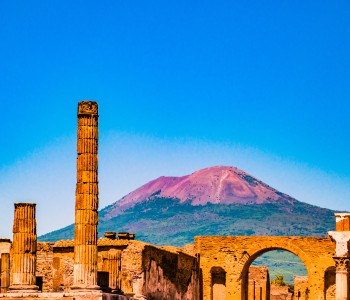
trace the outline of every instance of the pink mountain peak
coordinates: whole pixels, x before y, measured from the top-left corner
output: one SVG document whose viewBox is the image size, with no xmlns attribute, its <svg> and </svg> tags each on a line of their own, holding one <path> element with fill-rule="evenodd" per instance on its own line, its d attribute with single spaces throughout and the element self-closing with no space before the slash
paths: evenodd
<svg viewBox="0 0 350 300">
<path fill-rule="evenodd" d="M 189 175 L 178 177 L 170 177 L 162 176 L 147 183 L 124 197 L 119 201 L 115 202 L 110 208 L 108 215 L 104 216 L 107 218 L 113 217 L 141 202 L 148 200 L 155 196 L 179 199 L 180 203 L 188 201 L 193 205 L 206 205 L 207 203 L 218 204 L 253 204 L 274 203 L 280 201 L 295 202 L 296 200 L 288 196 L 277 191 L 254 177 L 235 167 L 223 166 L 215 166 L 199 170 Z"/>
</svg>

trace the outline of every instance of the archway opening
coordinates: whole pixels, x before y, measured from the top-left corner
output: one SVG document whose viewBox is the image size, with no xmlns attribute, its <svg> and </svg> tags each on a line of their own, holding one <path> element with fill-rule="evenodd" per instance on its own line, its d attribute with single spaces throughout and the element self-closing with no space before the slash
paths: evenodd
<svg viewBox="0 0 350 300">
<path fill-rule="evenodd" d="M 262 251 L 252 258 L 247 266 L 244 274 L 242 274 L 244 277 L 244 295 L 243 299 L 250 300 L 265 300 L 288 299 L 303 300 L 308 299 L 308 275 L 306 267 L 302 260 L 296 255 L 288 251 L 280 249 L 276 250 L 267 249 Z"/>
<path fill-rule="evenodd" d="M 212 293 L 212 297 L 210 297 L 214 300 L 218 300 L 225 299 L 226 297 L 226 273 L 224 269 L 220 267 L 213 267 L 211 270 L 211 275 L 212 281 L 211 285 Z"/>
</svg>

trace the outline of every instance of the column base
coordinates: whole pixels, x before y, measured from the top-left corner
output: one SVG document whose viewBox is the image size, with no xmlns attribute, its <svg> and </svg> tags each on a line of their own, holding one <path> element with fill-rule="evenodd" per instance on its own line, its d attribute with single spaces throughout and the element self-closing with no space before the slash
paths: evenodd
<svg viewBox="0 0 350 300">
<path fill-rule="evenodd" d="M 35 285 L 11 285 L 8 290 L 7 293 L 38 293 L 39 287 Z"/>
<path fill-rule="evenodd" d="M 72 285 L 70 288 L 72 292 L 98 292 L 102 293 L 103 292 L 100 286 L 96 285 Z"/>
</svg>

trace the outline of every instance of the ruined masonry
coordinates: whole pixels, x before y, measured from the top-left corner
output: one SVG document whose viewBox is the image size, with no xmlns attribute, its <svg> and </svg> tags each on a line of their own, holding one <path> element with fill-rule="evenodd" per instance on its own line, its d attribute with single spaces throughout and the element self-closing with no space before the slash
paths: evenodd
<svg viewBox="0 0 350 300">
<path fill-rule="evenodd" d="M 199 236 L 194 238 L 194 243 L 183 248 L 168 246 L 154 246 L 135 239 L 135 234 L 126 232 L 106 232 L 103 238 L 97 237 L 98 212 L 98 103 L 87 100 L 78 103 L 77 156 L 77 171 L 74 240 L 51 242 L 37 242 L 35 213 L 36 205 L 32 203 L 15 203 L 13 231 L 13 241 L 6 238 L 0 239 L 0 281 L 1 285 L 0 299 L 51 299 L 80 300 L 84 299 L 99 300 L 105 299 L 114 300 L 140 299 L 147 300 L 256 300 L 350 300 L 349 268 L 350 213 L 336 213 L 336 230 L 329 232 L 327 238 L 312 237 L 262 236 Z M 294 282 L 294 293 L 287 288 L 271 285 L 267 267 L 252 267 L 252 262 L 263 253 L 278 249 L 288 251 L 298 256 L 303 261 L 309 276 L 296 276 Z"/>
</svg>

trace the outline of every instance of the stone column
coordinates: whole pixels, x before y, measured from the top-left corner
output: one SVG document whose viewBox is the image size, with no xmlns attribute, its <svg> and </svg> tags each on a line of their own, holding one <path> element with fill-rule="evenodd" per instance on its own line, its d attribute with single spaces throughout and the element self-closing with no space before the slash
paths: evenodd
<svg viewBox="0 0 350 300">
<path fill-rule="evenodd" d="M 12 259 L 12 264 L 11 268 L 12 276 L 12 281 L 9 290 L 15 292 L 37 292 L 38 288 L 36 285 L 36 248 L 37 244 L 35 212 L 36 203 L 15 203 L 14 223 L 13 228 Z"/>
<path fill-rule="evenodd" d="M 77 175 L 76 194 L 75 217 L 74 254 L 74 283 L 71 289 L 82 290 L 94 290 L 99 289 L 97 282 L 97 260 L 98 256 L 97 249 L 98 200 L 98 106 L 96 102 L 92 101 L 82 101 L 78 103 L 78 121 L 77 144 Z"/>
<path fill-rule="evenodd" d="M 121 288 L 120 280 L 121 280 L 120 276 L 121 258 L 121 252 L 122 251 L 113 249 L 108 252 L 108 262 L 109 282 L 109 286 L 112 290 L 112 292 L 119 292 Z"/>
<path fill-rule="evenodd" d="M 338 257 L 334 257 L 334 258 L 336 265 L 336 300 L 348 300 L 348 290 L 349 288 L 348 283 L 349 263 L 350 258 Z"/>
<path fill-rule="evenodd" d="M 350 295 L 349 294 L 349 270 L 350 250 L 349 246 L 350 238 L 350 213 L 335 213 L 336 221 L 336 231 L 331 231 L 327 233 L 336 244 L 336 256 L 332 258 L 334 258 L 336 265 L 336 300 L 348 300 Z"/>
<path fill-rule="evenodd" d="M 1 256 L 1 293 L 5 293 L 7 292 L 10 285 L 10 254 L 8 253 L 2 253 Z"/>
</svg>

